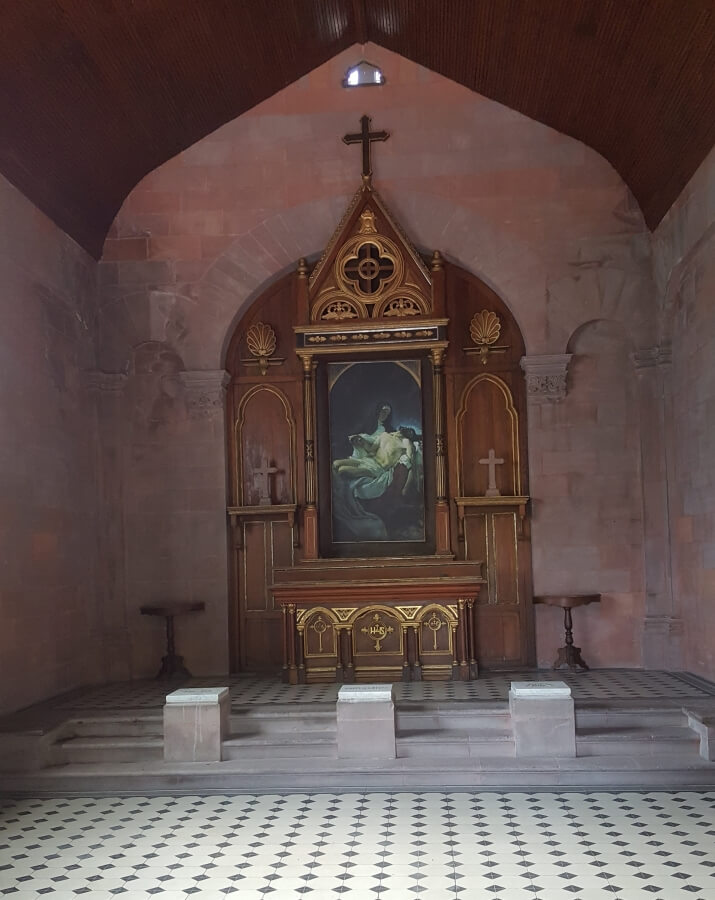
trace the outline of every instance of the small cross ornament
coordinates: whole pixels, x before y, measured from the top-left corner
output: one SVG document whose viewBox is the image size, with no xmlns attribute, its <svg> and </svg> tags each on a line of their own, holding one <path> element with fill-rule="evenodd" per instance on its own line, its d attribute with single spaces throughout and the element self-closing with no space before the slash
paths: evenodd
<svg viewBox="0 0 715 900">
<path fill-rule="evenodd" d="M 479 464 L 486 465 L 489 467 L 488 478 L 488 487 L 485 496 L 490 497 L 494 497 L 501 496 L 500 492 L 496 485 L 496 465 L 504 464 L 505 460 L 501 458 L 496 458 L 495 451 L 493 448 L 489 450 L 488 457 L 479 460 Z"/>
<path fill-rule="evenodd" d="M 259 496 L 258 506 L 270 506 L 272 503 L 270 488 L 270 475 L 278 473 L 280 470 L 276 467 L 270 467 L 267 460 L 265 460 L 262 468 L 257 468 L 253 470 L 253 476 L 254 480 L 257 484 Z"/>
</svg>

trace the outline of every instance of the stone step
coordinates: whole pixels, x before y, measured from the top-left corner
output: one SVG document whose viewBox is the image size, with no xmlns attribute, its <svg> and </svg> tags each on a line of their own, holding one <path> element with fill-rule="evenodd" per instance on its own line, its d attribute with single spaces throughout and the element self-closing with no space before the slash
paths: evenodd
<svg viewBox="0 0 715 900">
<path fill-rule="evenodd" d="M 63 734 L 64 738 L 75 737 L 125 737 L 154 736 L 161 735 L 163 730 L 163 717 L 159 714 L 123 716 L 124 715 L 104 716 L 70 720 L 63 726 Z"/>
<path fill-rule="evenodd" d="M 404 731 L 415 732 L 419 731 L 428 732 L 459 731 L 474 733 L 489 732 L 496 730 L 510 729 L 510 716 L 508 703 L 471 703 L 454 701 L 443 703 L 415 703 L 398 705 L 396 712 L 396 729 L 400 734 Z"/>
<path fill-rule="evenodd" d="M 673 753 L 694 754 L 698 752 L 699 741 L 694 732 L 686 727 L 672 726 L 648 727 L 618 727 L 612 726 L 608 728 L 578 728 L 576 736 L 577 756 L 640 755 L 656 756 Z"/>
<path fill-rule="evenodd" d="M 225 760 L 307 758 L 335 758 L 337 753 L 336 742 L 336 731 L 332 730 L 298 732 L 288 735 L 283 740 L 277 735 L 233 735 L 222 743 L 222 756 Z"/>
<path fill-rule="evenodd" d="M 478 732 L 455 730 L 446 730 L 438 732 L 420 731 L 401 731 L 396 739 L 397 756 L 401 758 L 466 758 L 513 757 L 515 753 L 513 736 L 510 728 L 494 728 Z"/>
<path fill-rule="evenodd" d="M 608 728 L 613 727 L 617 729 L 630 725 L 636 727 L 659 726 L 682 726 L 686 724 L 686 716 L 681 708 L 636 707 L 615 709 L 607 706 L 593 706 L 583 707 L 576 705 L 575 710 L 576 728 Z"/>
<path fill-rule="evenodd" d="M 231 733 L 260 735 L 277 734 L 289 735 L 304 732 L 336 729 L 336 707 L 333 702 L 320 709 L 303 703 L 303 709 L 298 705 L 274 705 L 253 708 L 233 709 L 230 716 Z"/>
<path fill-rule="evenodd" d="M 131 763 L 163 759 L 163 735 L 145 735 L 132 737 L 103 736 L 66 738 L 57 742 L 54 746 L 52 755 L 54 764 L 109 763 Z"/>
</svg>

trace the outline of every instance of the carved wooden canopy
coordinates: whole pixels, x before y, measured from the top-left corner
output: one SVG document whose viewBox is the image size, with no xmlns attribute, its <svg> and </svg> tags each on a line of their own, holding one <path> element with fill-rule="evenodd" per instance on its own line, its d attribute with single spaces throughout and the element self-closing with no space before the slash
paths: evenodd
<svg viewBox="0 0 715 900">
<path fill-rule="evenodd" d="M 396 319 L 412 320 L 417 317 L 430 317 L 434 312 L 431 275 L 421 258 L 390 213 L 367 177 L 357 192 L 312 274 L 308 282 L 310 322 L 325 324 L 353 324 L 360 320 L 387 319 L 394 325 Z"/>
</svg>

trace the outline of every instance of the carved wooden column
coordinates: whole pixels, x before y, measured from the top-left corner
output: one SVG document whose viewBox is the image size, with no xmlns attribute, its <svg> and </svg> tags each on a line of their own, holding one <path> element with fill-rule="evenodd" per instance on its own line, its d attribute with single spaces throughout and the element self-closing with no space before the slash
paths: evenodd
<svg viewBox="0 0 715 900">
<path fill-rule="evenodd" d="M 435 515 L 436 551 L 438 555 L 451 555 L 450 526 L 450 513 L 447 498 L 447 474 L 445 448 L 445 402 L 443 362 L 444 358 L 444 349 L 440 347 L 431 349 L 431 354 L 433 369 L 435 444 L 436 504 Z"/>
<path fill-rule="evenodd" d="M 402 670 L 402 682 L 410 682 L 410 664 L 409 641 L 409 633 L 410 629 L 409 625 L 402 626 L 403 651 Z"/>
<path fill-rule="evenodd" d="M 476 603 L 475 598 L 467 598 L 467 605 L 468 639 L 469 655 L 469 670 L 470 678 L 476 678 L 478 675 L 478 665 L 476 657 L 477 653 L 476 638 L 476 624 L 475 619 L 476 615 L 475 608 Z"/>
<path fill-rule="evenodd" d="M 312 356 L 307 354 L 301 356 L 303 368 L 303 403 L 305 448 L 304 452 L 305 468 L 305 506 L 303 526 L 304 530 L 304 559 L 318 559 L 318 519 L 316 502 L 317 498 L 317 483 L 315 457 L 315 412 L 314 397 L 315 393 L 314 374 L 315 369 Z"/>
<path fill-rule="evenodd" d="M 439 251 L 435 250 L 431 260 L 430 266 L 432 281 L 432 300 L 433 306 L 432 315 L 439 317 L 445 316 L 445 308 L 446 304 L 445 291 L 445 282 L 444 261 Z"/>
<path fill-rule="evenodd" d="M 295 654 L 296 646 L 296 605 L 292 603 L 287 605 L 287 633 L 288 643 L 287 647 L 288 679 L 290 684 L 297 684 L 298 682 Z"/>
<path fill-rule="evenodd" d="M 301 624 L 296 626 L 297 634 L 297 667 L 298 671 L 297 676 L 297 680 L 299 684 L 305 683 L 305 666 L 304 643 L 304 634 L 305 628 L 303 624 Z"/>
<path fill-rule="evenodd" d="M 282 615 L 282 646 L 283 652 L 282 657 L 283 661 L 282 668 L 282 680 L 284 683 L 288 682 L 288 644 L 289 638 L 288 625 L 288 614 L 286 606 L 282 605 L 281 609 Z"/>
<path fill-rule="evenodd" d="M 412 626 L 413 646 L 414 660 L 412 670 L 412 680 L 417 681 L 422 681 L 422 667 L 420 655 L 419 630 L 420 626 L 416 624 Z"/>
<path fill-rule="evenodd" d="M 458 617 L 459 621 L 458 626 L 459 654 L 459 676 L 461 680 L 469 680 L 469 671 L 467 659 L 467 638 L 468 630 L 466 598 L 459 598 L 458 603 Z"/>
</svg>

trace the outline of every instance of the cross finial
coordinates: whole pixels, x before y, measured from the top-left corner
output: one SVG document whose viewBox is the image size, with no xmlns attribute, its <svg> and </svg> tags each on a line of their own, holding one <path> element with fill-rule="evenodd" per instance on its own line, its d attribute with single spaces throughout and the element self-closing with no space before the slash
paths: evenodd
<svg viewBox="0 0 715 900">
<path fill-rule="evenodd" d="M 371 117 L 363 115 L 360 120 L 362 130 L 358 133 L 346 134 L 343 138 L 344 143 L 349 144 L 362 143 L 362 171 L 363 179 L 369 180 L 372 174 L 371 161 L 371 153 L 370 146 L 372 141 L 386 141 L 389 137 L 389 133 L 385 131 L 380 131 L 370 132 Z"/>
</svg>

